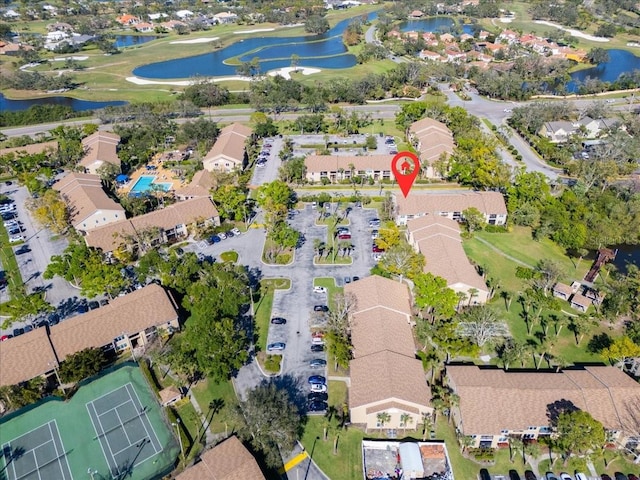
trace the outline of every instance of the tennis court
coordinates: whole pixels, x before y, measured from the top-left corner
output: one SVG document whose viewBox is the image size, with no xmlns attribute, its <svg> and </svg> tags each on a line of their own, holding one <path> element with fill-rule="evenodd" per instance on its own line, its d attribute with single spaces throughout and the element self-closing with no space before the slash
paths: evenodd
<svg viewBox="0 0 640 480">
<path fill-rule="evenodd" d="M 132 364 L 124 364 L 83 385 L 68 402 L 52 397 L 0 419 L 0 480 L 71 480 L 75 479 L 114 480 L 124 479 L 139 480 L 159 478 L 172 470 L 180 450 L 155 395 L 147 384 L 138 367 Z"/>
</svg>

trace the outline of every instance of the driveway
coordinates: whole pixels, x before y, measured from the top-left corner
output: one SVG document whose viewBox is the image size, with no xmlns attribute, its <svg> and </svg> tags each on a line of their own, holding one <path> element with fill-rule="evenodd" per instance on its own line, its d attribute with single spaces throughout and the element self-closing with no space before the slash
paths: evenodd
<svg viewBox="0 0 640 480">
<path fill-rule="evenodd" d="M 272 145 L 266 164 L 262 168 L 256 165 L 250 184 L 257 187 L 265 183 L 268 183 L 278 179 L 278 171 L 282 162 L 279 156 L 283 143 L 283 139 L 279 137 L 269 138 L 270 142 L 264 142 Z"/>
</svg>

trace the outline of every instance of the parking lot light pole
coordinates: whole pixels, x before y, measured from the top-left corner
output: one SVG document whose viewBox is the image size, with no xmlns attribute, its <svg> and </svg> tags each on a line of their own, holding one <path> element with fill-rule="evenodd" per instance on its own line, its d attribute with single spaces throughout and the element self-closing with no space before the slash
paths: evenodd
<svg viewBox="0 0 640 480">
<path fill-rule="evenodd" d="M 180 418 L 176 418 L 176 422 L 172 422 L 172 426 L 176 427 L 177 434 L 179 442 L 181 453 L 182 462 L 184 463 L 184 451 L 182 439 L 181 437 L 180 426 L 181 421 Z"/>
</svg>

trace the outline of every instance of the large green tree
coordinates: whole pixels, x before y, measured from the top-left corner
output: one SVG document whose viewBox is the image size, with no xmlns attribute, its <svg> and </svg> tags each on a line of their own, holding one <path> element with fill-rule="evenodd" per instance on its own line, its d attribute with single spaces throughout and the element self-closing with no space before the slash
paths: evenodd
<svg viewBox="0 0 640 480">
<path fill-rule="evenodd" d="M 596 450 L 604 446 L 606 439 L 605 429 L 599 421 L 593 418 L 591 414 L 585 411 L 579 410 L 571 410 L 560 413 L 555 426 L 557 434 L 557 437 L 555 442 L 557 447 L 563 454 L 567 458 L 574 453 L 584 454 L 590 451 Z"/>
<path fill-rule="evenodd" d="M 454 290 L 448 288 L 447 282 L 444 278 L 436 276 L 429 272 L 419 274 L 413 278 L 414 286 L 414 300 L 417 307 L 433 319 L 444 318 L 449 318 L 454 315 L 459 299 Z"/>
<path fill-rule="evenodd" d="M 92 376 L 100 372 L 107 362 L 104 352 L 99 348 L 87 348 L 68 356 L 60 365 L 59 372 L 60 380 L 66 383 L 73 382 L 78 382 L 84 379 Z"/>
</svg>

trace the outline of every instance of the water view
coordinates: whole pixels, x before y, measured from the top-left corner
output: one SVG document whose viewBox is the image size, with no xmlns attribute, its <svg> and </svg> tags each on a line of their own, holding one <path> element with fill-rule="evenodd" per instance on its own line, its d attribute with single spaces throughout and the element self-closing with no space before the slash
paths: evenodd
<svg viewBox="0 0 640 480">
<path fill-rule="evenodd" d="M 143 35 L 116 35 L 114 39 L 116 48 L 120 48 L 125 47 L 136 46 L 144 44 L 162 37 L 157 36 Z"/>
<path fill-rule="evenodd" d="M 640 69 L 640 58 L 628 51 L 617 49 L 608 50 L 609 58 L 608 62 L 586 69 L 575 72 L 571 74 L 572 81 L 567 84 L 567 91 L 572 92 L 576 92 L 578 88 L 577 82 L 582 82 L 588 77 L 607 82 L 615 82 L 622 73 L 630 73 L 635 70 Z"/>
<path fill-rule="evenodd" d="M 0 111 L 19 111 L 26 110 L 32 106 L 39 105 L 59 105 L 71 107 L 75 111 L 81 111 L 98 109 L 110 106 L 118 106 L 128 104 L 124 101 L 102 101 L 104 102 L 82 100 L 63 96 L 58 96 L 37 98 L 18 100 L 7 99 L 4 95 L 0 94 Z"/>
<path fill-rule="evenodd" d="M 412 20 L 401 23 L 400 28 L 401 32 L 416 31 L 423 32 L 446 33 L 453 32 L 456 23 L 449 17 L 429 17 L 431 18 Z M 462 33 L 473 34 L 473 25 L 466 24 L 462 26 Z"/>
<path fill-rule="evenodd" d="M 613 263 L 620 273 L 626 273 L 630 263 L 640 268 L 640 245 L 616 245 L 616 246 L 609 247 L 614 250 L 617 249 L 618 253 Z"/>
</svg>

